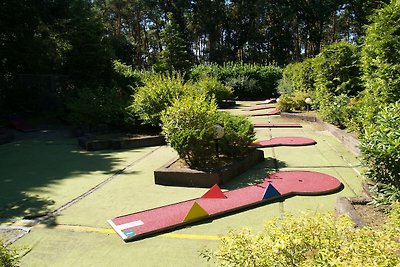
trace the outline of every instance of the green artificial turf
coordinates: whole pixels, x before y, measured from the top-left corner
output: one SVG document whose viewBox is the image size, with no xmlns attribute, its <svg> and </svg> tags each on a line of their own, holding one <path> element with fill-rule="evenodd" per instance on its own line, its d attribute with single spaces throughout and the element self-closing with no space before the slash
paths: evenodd
<svg viewBox="0 0 400 267">
<path fill-rule="evenodd" d="M 0 146 L 0 156 L 7 159 L 1 165 L 3 184 L 9 182 L 6 189 L 0 188 L 0 202 L 3 206 L 18 200 L 26 208 L 38 206 L 38 210 L 53 209 L 76 197 L 124 167 L 124 172 L 73 205 L 58 213 L 52 221 L 53 225 L 33 227 L 32 232 L 17 241 L 13 246 L 28 248 L 29 252 L 22 258 L 21 266 L 202 266 L 213 266 L 199 256 L 199 250 L 204 246 L 215 248 L 219 242 L 212 240 L 232 229 L 248 227 L 258 230 L 262 229 L 265 221 L 275 216 L 282 216 L 286 213 L 297 213 L 305 211 L 333 211 L 337 196 L 357 196 L 362 190 L 362 178 L 359 174 L 359 160 L 330 134 L 316 127 L 312 123 L 285 119 L 278 116 L 250 118 L 255 123 L 301 123 L 304 127 L 300 129 L 256 129 L 258 139 L 267 139 L 280 136 L 305 136 L 317 140 L 316 146 L 263 148 L 265 161 L 239 176 L 227 184 L 221 186 L 223 190 L 236 188 L 259 182 L 268 174 L 277 170 L 309 170 L 323 172 L 337 177 L 344 185 L 344 189 L 338 193 L 322 196 L 295 196 L 281 201 L 201 223 L 171 232 L 172 235 L 160 235 L 125 244 L 120 237 L 114 233 L 106 221 L 117 216 L 160 206 L 198 197 L 205 193 L 206 189 L 154 185 L 153 171 L 177 155 L 172 149 L 166 146 L 124 151 L 85 152 L 80 149 L 72 138 L 60 135 L 49 142 L 48 138 L 29 139 Z M 1 209 L 4 214 L 19 216 L 25 214 L 27 208 L 13 211 Z M 240 109 L 253 103 L 239 101 L 240 105 L 233 111 L 238 114 L 245 114 Z M 38 195 L 36 199 L 22 200 L 25 192 L 31 195 Z M 45 200 L 53 201 L 48 204 Z"/>
</svg>

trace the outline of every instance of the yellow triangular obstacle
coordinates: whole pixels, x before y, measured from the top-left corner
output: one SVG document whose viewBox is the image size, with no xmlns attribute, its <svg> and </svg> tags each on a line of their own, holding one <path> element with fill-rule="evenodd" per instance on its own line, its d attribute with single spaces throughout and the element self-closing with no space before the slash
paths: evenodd
<svg viewBox="0 0 400 267">
<path fill-rule="evenodd" d="M 183 221 L 184 222 L 185 222 L 199 218 L 204 217 L 210 215 L 196 202 L 194 202 L 194 203 L 189 211 L 185 217 Z"/>
</svg>

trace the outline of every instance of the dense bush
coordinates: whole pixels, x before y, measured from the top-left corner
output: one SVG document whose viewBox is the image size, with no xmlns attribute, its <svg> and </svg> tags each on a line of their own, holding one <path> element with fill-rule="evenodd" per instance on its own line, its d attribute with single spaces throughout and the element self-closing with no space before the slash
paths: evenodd
<svg viewBox="0 0 400 267">
<path fill-rule="evenodd" d="M 207 95 L 187 95 L 179 99 L 175 99 L 170 107 L 163 112 L 161 117 L 163 133 L 169 145 L 176 150 L 180 158 L 184 160 L 190 167 L 206 166 L 215 163 L 215 154 L 214 133 L 213 128 L 217 120 L 217 106 L 215 101 L 209 101 Z"/>
<path fill-rule="evenodd" d="M 143 85 L 141 79 L 142 74 L 138 71 L 133 69 L 131 65 L 127 65 L 117 60 L 116 60 L 114 61 L 113 62 L 113 80 L 116 85 L 117 86 L 123 89 L 128 90 L 130 94 L 134 93 L 135 92 L 137 87 Z"/>
<path fill-rule="evenodd" d="M 288 216 L 282 219 L 277 218 L 267 222 L 262 232 L 255 234 L 249 229 L 229 232 L 227 236 L 223 237 L 219 246 L 215 252 L 203 250 L 202 255 L 209 259 L 214 259 L 219 266 L 349 266 L 397 266 L 400 261 L 400 243 L 398 238 L 400 234 L 400 205 L 393 205 L 389 223 L 374 228 L 366 227 L 359 229 L 355 228 L 350 218 L 346 216 L 334 217 L 331 213 L 319 214 L 306 214 L 298 217 Z"/>
<path fill-rule="evenodd" d="M 379 111 L 378 103 L 386 104 L 395 102 L 400 99 L 400 0 L 393 0 L 390 4 L 376 12 L 371 18 L 372 22 L 366 29 L 366 35 L 363 41 L 361 61 L 363 73 L 362 77 L 366 88 L 361 100 L 362 105 L 360 114 L 362 119 L 363 125 L 369 125 L 374 123 L 374 117 Z"/>
<path fill-rule="evenodd" d="M 2 242 L 0 242 L 0 266 L 4 267 L 8 267 L 19 266 L 17 265 L 18 261 L 18 256 L 15 250 L 12 250 L 4 246 Z"/>
<path fill-rule="evenodd" d="M 351 110 L 349 105 L 351 99 L 347 95 L 343 94 L 336 96 L 329 95 L 329 93 L 327 93 L 322 101 L 320 101 L 319 114 L 322 119 L 327 122 L 341 127 L 346 127 L 351 119 Z"/>
<path fill-rule="evenodd" d="M 389 187 L 385 186 L 380 191 L 390 190 L 390 186 L 392 186 L 400 190 L 400 107 L 400 103 L 399 101 L 381 109 L 383 110 L 377 114 L 375 123 L 370 125 L 366 128 L 365 132 L 361 139 L 361 148 L 363 162 L 367 169 L 366 174 L 367 177 L 376 182 L 390 185 Z"/>
<path fill-rule="evenodd" d="M 174 101 L 172 106 L 168 107 L 162 114 L 161 119 L 163 132 L 169 145 L 177 151 L 180 158 L 184 160 L 190 167 L 197 168 L 203 168 L 211 166 L 215 166 L 219 164 L 215 149 L 214 132 L 214 126 L 217 125 L 224 127 L 224 136 L 219 140 L 220 154 L 226 157 L 238 157 L 242 156 L 248 152 L 248 146 L 254 139 L 255 133 L 252 124 L 247 118 L 233 115 L 226 112 L 218 112 L 215 100 L 210 98 L 204 94 L 188 94 Z"/>
<path fill-rule="evenodd" d="M 222 100 L 229 100 L 233 98 L 233 96 L 232 87 L 223 84 L 215 77 L 210 77 L 204 76 L 199 79 L 194 85 L 194 86 L 197 90 L 199 93 L 203 93 L 209 96 L 210 97 L 214 97 L 218 103 L 222 102 Z"/>
<path fill-rule="evenodd" d="M 315 89 L 315 73 L 313 67 L 313 59 L 306 59 L 301 62 L 293 63 L 289 64 L 283 69 L 282 78 L 279 82 L 277 89 L 280 94 L 285 94 L 289 95 L 295 92 L 303 92 L 312 93 Z"/>
<path fill-rule="evenodd" d="M 334 96 L 342 95 L 343 94 L 349 96 L 355 96 L 363 89 L 360 78 L 361 73 L 360 72 L 359 62 L 360 58 L 359 48 L 355 45 L 345 42 L 340 42 L 325 47 L 318 56 L 314 59 L 316 95 L 315 99 L 317 104 L 321 103 L 325 99 L 327 94 Z"/>
<path fill-rule="evenodd" d="M 250 99 L 271 97 L 275 95 L 278 82 L 282 74 L 282 70 L 275 66 L 267 66 L 246 64 L 228 63 L 226 65 L 220 66 L 214 64 L 206 65 L 202 64 L 192 68 L 191 73 L 192 79 L 196 80 L 203 76 L 212 76 L 218 78 L 218 80 L 233 87 L 235 97 L 242 99 Z"/>
<path fill-rule="evenodd" d="M 255 135 L 254 128 L 252 122 L 245 117 L 241 116 L 236 116 L 226 112 L 219 112 L 217 118 L 217 124 L 224 127 L 224 136 L 219 142 L 221 153 L 229 157 L 238 157 L 242 156 L 247 153 L 249 149 L 248 147 L 251 142 L 255 140 Z"/>
<path fill-rule="evenodd" d="M 128 95 L 120 89 L 116 87 L 104 87 L 100 86 L 93 88 L 84 88 L 77 90 L 76 96 L 69 97 L 66 105 L 69 110 L 69 114 L 68 118 L 71 123 L 76 126 L 82 127 L 86 129 L 94 129 L 101 125 L 118 127 L 125 126 L 128 124 L 130 114 L 126 111 L 129 101 Z"/>
<path fill-rule="evenodd" d="M 134 101 L 131 107 L 132 109 L 139 117 L 144 122 L 156 126 L 160 125 L 160 120 L 161 112 L 169 106 L 178 98 L 184 95 L 188 91 L 192 90 L 191 85 L 184 82 L 180 74 L 176 73 L 170 74 L 163 74 L 151 73 L 153 74 L 148 74 L 143 77 L 143 86 L 140 86 L 134 96 Z"/>
<path fill-rule="evenodd" d="M 289 112 L 297 110 L 305 110 L 308 108 L 305 99 L 310 97 L 311 95 L 312 94 L 306 92 L 300 91 L 295 91 L 291 93 L 293 94 L 282 94 L 279 98 L 279 100 L 277 104 L 277 108 L 282 111 L 285 112 Z"/>
</svg>

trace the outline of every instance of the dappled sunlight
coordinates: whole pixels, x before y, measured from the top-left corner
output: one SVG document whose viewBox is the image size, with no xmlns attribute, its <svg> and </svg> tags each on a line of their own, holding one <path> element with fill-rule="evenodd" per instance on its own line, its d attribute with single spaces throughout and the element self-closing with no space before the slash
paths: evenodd
<svg viewBox="0 0 400 267">
<path fill-rule="evenodd" d="M 0 147 L 0 168 L 2 172 L 0 180 L 2 184 L 0 191 L 0 217 L 4 218 L 17 217 L 35 217 L 43 215 L 78 196 L 123 168 L 131 162 L 132 158 L 139 157 L 145 150 L 141 149 L 125 151 L 88 152 L 80 150 L 75 138 L 66 137 L 66 133 L 59 132 L 55 135 L 37 133 L 29 135 L 34 139 L 20 139 Z"/>
</svg>

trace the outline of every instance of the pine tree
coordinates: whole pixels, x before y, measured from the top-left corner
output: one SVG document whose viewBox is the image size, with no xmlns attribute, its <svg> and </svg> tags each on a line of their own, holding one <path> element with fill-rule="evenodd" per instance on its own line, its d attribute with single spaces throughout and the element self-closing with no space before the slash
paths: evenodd
<svg viewBox="0 0 400 267">
<path fill-rule="evenodd" d="M 155 68 L 160 71 L 179 71 L 183 73 L 187 72 L 190 68 L 192 64 L 192 56 L 190 51 L 187 46 L 184 38 L 179 30 L 178 25 L 174 19 L 172 18 L 171 14 L 168 14 L 168 22 L 161 36 L 164 48 L 160 55 L 159 60 Z"/>
</svg>

